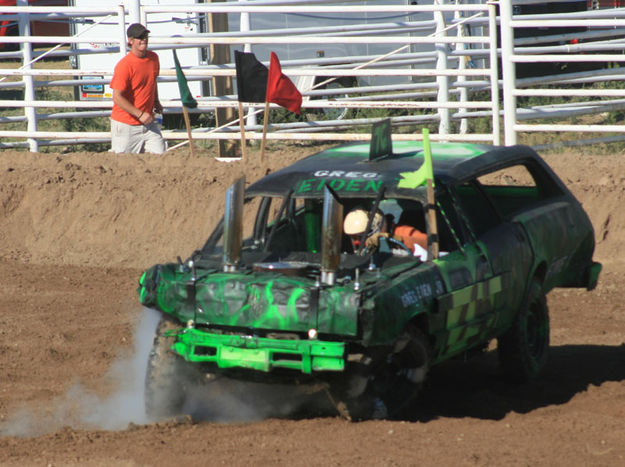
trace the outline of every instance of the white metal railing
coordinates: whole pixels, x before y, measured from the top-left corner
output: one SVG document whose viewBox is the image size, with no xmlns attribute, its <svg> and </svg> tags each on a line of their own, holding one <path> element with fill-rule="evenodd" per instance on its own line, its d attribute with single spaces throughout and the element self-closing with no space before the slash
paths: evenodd
<svg viewBox="0 0 625 467">
<path fill-rule="evenodd" d="M 575 135 L 589 133 L 599 133 L 603 136 L 585 139 L 573 137 L 568 140 L 542 146 L 574 145 L 625 140 L 625 125 L 597 123 L 571 123 L 571 118 L 583 115 L 597 115 L 625 109 L 625 100 L 612 98 L 625 97 L 625 89 L 618 84 L 625 79 L 625 74 L 604 67 L 608 63 L 625 62 L 625 57 L 622 52 L 625 45 L 625 9 L 611 9 L 547 15 L 513 15 L 513 5 L 526 3 L 518 1 L 500 2 L 504 119 L 504 140 L 507 145 L 516 144 L 519 132 L 569 132 Z M 574 66 L 582 62 L 591 70 L 556 75 L 548 73 L 541 77 L 517 79 L 518 64 Z M 548 36 L 514 39 L 514 31 L 529 27 L 534 28 L 581 28 L 579 31 Z M 548 105 L 520 105 L 518 97 L 565 97 L 565 103 Z M 524 120 L 553 119 L 555 123 L 520 123 Z M 582 88 L 584 84 L 602 84 L 602 89 Z"/>
<path fill-rule="evenodd" d="M 439 122 L 439 133 L 431 136 L 433 140 L 453 140 L 498 142 L 498 97 L 482 101 L 470 100 L 468 90 L 477 89 L 498 90 L 496 67 L 490 67 L 487 54 L 483 68 L 455 67 L 456 63 L 467 60 L 470 55 L 496 50 L 496 34 L 469 35 L 458 32 L 466 19 L 463 15 L 483 16 L 491 28 L 495 25 L 494 4 L 457 5 L 455 1 L 445 1 L 443 5 L 389 5 L 389 1 L 361 6 L 330 6 L 328 1 L 265 1 L 252 4 L 235 2 L 180 6 L 140 6 L 138 0 L 127 2 L 127 12 L 120 8 L 36 7 L 0 7 L 0 13 L 14 13 L 21 19 L 21 34 L 4 42 L 21 44 L 24 65 L 19 69 L 0 69 L 0 76 L 22 78 L 18 83 L 0 83 L 0 87 L 23 86 L 25 93 L 24 101 L 0 100 L 0 107 L 24 109 L 28 130 L 0 130 L 0 138 L 27 138 L 31 151 L 38 149 L 39 144 L 54 144 L 69 141 L 105 140 L 110 135 L 105 132 L 46 132 L 37 130 L 37 119 L 71 118 L 109 114 L 111 101 L 59 101 L 37 100 L 34 93 L 35 85 L 76 86 L 82 77 L 98 75 L 103 77 L 94 83 L 108 83 L 113 68 L 81 70 L 34 69 L 29 63 L 32 59 L 31 44 L 108 44 L 105 52 L 111 52 L 110 43 L 116 43 L 120 54 L 125 53 L 124 29 L 128 22 L 140 19 L 150 28 L 151 16 L 165 13 L 202 14 L 216 13 L 260 15 L 269 13 L 274 15 L 319 13 L 344 14 L 351 12 L 371 14 L 375 12 L 430 15 L 427 20 L 411 21 L 404 27 L 375 29 L 372 24 L 334 30 L 330 26 L 320 34 L 310 35 L 310 31 L 289 30 L 289 38 L 275 30 L 273 35 L 259 36 L 257 31 L 207 34 L 180 35 L 151 34 L 151 48 L 160 51 L 170 48 L 206 47 L 221 44 L 257 47 L 296 44 L 302 46 L 313 44 L 351 46 L 379 44 L 391 51 L 397 48 L 430 47 L 432 51 L 409 54 L 392 53 L 386 63 L 378 63 L 369 57 L 340 57 L 352 67 L 313 57 L 306 60 L 283 60 L 283 71 L 292 78 L 317 77 L 363 79 L 390 79 L 407 78 L 408 85 L 363 86 L 333 90 L 303 89 L 305 97 L 303 109 L 412 109 L 422 113 L 393 119 L 394 126 Z M 83 17 L 116 18 L 119 24 L 115 37 L 99 37 L 93 32 L 67 37 L 30 36 L 27 30 L 30 19 L 35 18 L 79 18 Z M 345 140 L 366 138 L 360 133 L 350 133 L 349 127 L 354 123 L 368 123 L 367 119 L 339 121 L 317 121 L 308 123 L 273 125 L 268 137 L 276 139 L 324 139 Z M 189 82 L 211 80 L 219 76 L 235 77 L 234 66 L 198 65 L 184 68 Z M 236 96 L 207 96 L 200 98 L 198 112 L 211 112 L 218 108 L 237 106 Z M 231 128 L 210 128 L 194 130 L 193 137 L 199 139 L 232 139 L 238 125 L 234 122 Z M 470 133 L 465 119 L 490 115 L 496 131 L 486 134 Z M 90 109 L 90 112 L 64 112 L 42 115 L 36 110 L 43 109 Z M 174 69 L 162 68 L 159 83 L 174 82 Z M 167 111 L 180 111 L 179 99 L 161 99 Z M 163 131 L 166 139 L 186 139 L 184 131 Z M 245 126 L 248 139 L 259 139 L 259 126 Z M 461 122 L 458 134 L 453 134 L 452 122 Z M 45 82 L 35 82 L 34 77 L 53 77 Z M 0 123 L 17 120 L 0 116 Z M 416 137 L 412 135 L 395 135 L 399 139 Z M 2 142 L 0 148 L 15 144 Z M 67 76 L 72 79 L 58 79 Z"/>
</svg>

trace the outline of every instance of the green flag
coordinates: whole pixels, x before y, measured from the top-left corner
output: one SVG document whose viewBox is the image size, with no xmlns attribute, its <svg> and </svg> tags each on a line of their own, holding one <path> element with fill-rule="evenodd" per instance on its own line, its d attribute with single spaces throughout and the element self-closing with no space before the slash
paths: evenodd
<svg viewBox="0 0 625 467">
<path fill-rule="evenodd" d="M 406 188 L 413 189 L 426 184 L 428 179 L 432 181 L 432 185 L 434 185 L 434 181 L 432 160 L 428 129 L 424 127 L 423 134 L 424 162 L 417 171 L 400 173 L 402 178 L 398 183 L 398 188 Z"/>
<path fill-rule="evenodd" d="M 193 97 L 190 91 L 184 74 L 181 68 L 175 49 L 172 50 L 175 64 L 177 80 L 182 103 L 184 107 L 191 108 L 196 108 L 198 104 L 196 100 Z"/>
</svg>

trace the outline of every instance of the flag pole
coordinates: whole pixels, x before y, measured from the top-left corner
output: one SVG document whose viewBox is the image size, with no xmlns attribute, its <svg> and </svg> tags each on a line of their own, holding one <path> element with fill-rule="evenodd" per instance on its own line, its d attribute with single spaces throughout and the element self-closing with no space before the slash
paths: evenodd
<svg viewBox="0 0 625 467">
<path fill-rule="evenodd" d="M 193 108 L 197 108 L 197 102 L 193 97 L 189 89 L 187 81 L 178 59 L 177 54 L 175 49 L 172 50 L 176 74 L 176 78 L 180 94 L 183 113 L 189 142 L 190 154 L 191 156 L 195 156 L 194 146 L 192 136 L 190 120 L 187 107 Z"/>
<path fill-rule="evenodd" d="M 427 210 L 428 222 L 428 260 L 439 258 L 439 246 L 437 222 L 434 188 L 433 171 L 427 174 L 426 185 Z M 430 161 L 429 167 L 432 167 L 431 147 L 429 137 L 429 130 L 424 127 L 422 131 L 423 137 L 424 159 Z"/>
<path fill-rule="evenodd" d="M 241 136 L 241 153 L 242 161 L 246 161 L 247 157 L 246 150 L 246 141 L 243 105 L 239 99 L 238 104 L 239 120 Z"/>
<path fill-rule="evenodd" d="M 183 104 L 182 108 L 188 137 L 189 142 L 190 156 L 195 157 L 194 145 L 193 142 L 191 128 L 190 120 L 187 108 Z"/>
<path fill-rule="evenodd" d="M 268 120 L 270 103 L 269 102 L 265 102 L 264 117 L 263 128 L 263 132 L 261 146 L 261 153 L 260 158 L 261 162 L 264 161 L 265 146 L 266 142 L 266 137 L 268 125 Z"/>
</svg>

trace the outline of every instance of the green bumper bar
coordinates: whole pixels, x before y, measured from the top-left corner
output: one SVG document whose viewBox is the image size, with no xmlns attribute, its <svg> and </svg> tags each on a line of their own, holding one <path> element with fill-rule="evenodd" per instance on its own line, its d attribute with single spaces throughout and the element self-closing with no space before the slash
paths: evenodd
<svg viewBox="0 0 625 467">
<path fill-rule="evenodd" d="M 322 371 L 343 371 L 345 367 L 345 344 L 340 342 L 332 342 L 313 340 L 288 340 L 235 335 L 226 335 L 209 333 L 192 328 L 188 328 L 175 334 L 176 341 L 171 348 L 188 361 L 195 362 L 210 362 L 215 363 L 221 368 L 244 368 L 267 372 L 275 368 L 283 368 L 301 371 L 305 374 Z"/>
</svg>

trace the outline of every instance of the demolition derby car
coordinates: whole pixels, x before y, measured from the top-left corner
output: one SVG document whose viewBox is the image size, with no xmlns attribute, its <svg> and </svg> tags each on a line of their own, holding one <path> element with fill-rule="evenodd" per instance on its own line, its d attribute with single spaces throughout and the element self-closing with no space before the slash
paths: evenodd
<svg viewBox="0 0 625 467">
<path fill-rule="evenodd" d="M 182 409 L 185 399 L 185 378 L 220 374 L 235 379 L 323 388 L 341 414 L 353 420 L 380 416 L 399 417 L 418 392 L 430 367 L 471 350 L 484 349 L 495 338 L 503 374 L 519 382 L 538 376 L 547 359 L 549 344 L 549 317 L 545 295 L 555 287 L 595 287 L 602 266 L 592 260 L 595 242 L 592 226 L 581 205 L 535 151 L 526 146 L 498 147 L 474 144 L 411 142 L 374 142 L 370 144 L 358 143 L 339 146 L 311 155 L 244 188 L 244 180 L 237 181 L 226 193 L 224 216 L 203 246 L 183 262 L 154 265 L 141 276 L 138 291 L 140 302 L 163 313 L 149 360 L 145 391 L 147 413 L 153 416 L 173 415 Z M 379 236 L 376 249 L 357 247 L 343 231 L 343 217 L 357 206 L 369 214 L 369 225 L 380 211 L 389 223 L 413 226 L 427 233 L 427 248 L 418 255 L 391 236 Z"/>
</svg>

